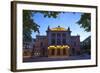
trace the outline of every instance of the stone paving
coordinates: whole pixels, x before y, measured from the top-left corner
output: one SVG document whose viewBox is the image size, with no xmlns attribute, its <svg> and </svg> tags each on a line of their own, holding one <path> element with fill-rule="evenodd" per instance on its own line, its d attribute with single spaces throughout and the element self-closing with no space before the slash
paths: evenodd
<svg viewBox="0 0 100 73">
<path fill-rule="evenodd" d="M 60 57 L 56 58 L 52 57 L 37 57 L 25 58 L 24 57 L 23 62 L 35 62 L 48 61 L 57 61 L 70 60 L 78 60 L 91 59 L 91 56 L 86 54 L 82 55 L 76 56 L 62 57 L 58 58 Z"/>
</svg>

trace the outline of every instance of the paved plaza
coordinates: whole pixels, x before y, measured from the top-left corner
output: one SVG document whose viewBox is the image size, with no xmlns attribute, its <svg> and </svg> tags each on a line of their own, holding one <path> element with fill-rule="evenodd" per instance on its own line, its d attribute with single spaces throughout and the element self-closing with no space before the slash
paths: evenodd
<svg viewBox="0 0 100 73">
<path fill-rule="evenodd" d="M 24 57 L 23 62 L 35 62 L 48 61 L 58 61 L 71 60 L 80 60 L 91 59 L 90 55 L 85 54 L 83 55 L 75 56 L 63 57 L 58 58 L 60 57 L 56 58 L 52 57 L 37 57 L 25 58 Z"/>
</svg>

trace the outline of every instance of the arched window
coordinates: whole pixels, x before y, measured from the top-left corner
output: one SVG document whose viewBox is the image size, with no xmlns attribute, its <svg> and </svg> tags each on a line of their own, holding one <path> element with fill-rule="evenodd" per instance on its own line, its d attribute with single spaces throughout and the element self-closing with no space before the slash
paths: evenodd
<svg viewBox="0 0 100 73">
<path fill-rule="evenodd" d="M 52 49 L 51 52 L 52 55 L 55 55 L 55 49 Z"/>
<path fill-rule="evenodd" d="M 60 55 L 60 49 L 57 49 L 57 55 Z"/>
<path fill-rule="evenodd" d="M 63 55 L 66 55 L 66 48 L 64 48 L 63 51 Z"/>
</svg>

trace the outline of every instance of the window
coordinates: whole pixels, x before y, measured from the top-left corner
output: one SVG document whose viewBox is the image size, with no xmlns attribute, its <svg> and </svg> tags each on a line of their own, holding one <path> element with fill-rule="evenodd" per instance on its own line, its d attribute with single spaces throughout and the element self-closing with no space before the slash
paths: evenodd
<svg viewBox="0 0 100 73">
<path fill-rule="evenodd" d="M 55 49 L 52 49 L 51 52 L 52 55 L 55 55 Z"/>
<path fill-rule="evenodd" d="M 51 45 L 55 45 L 55 39 L 52 39 L 51 41 Z"/>
<path fill-rule="evenodd" d="M 57 55 L 60 55 L 60 49 L 57 49 Z"/>
<path fill-rule="evenodd" d="M 61 40 L 59 39 L 57 39 L 57 45 L 61 45 Z"/>
<path fill-rule="evenodd" d="M 63 32 L 62 37 L 66 37 L 66 33 L 64 33 Z"/>
<path fill-rule="evenodd" d="M 55 37 L 55 33 L 52 33 L 51 36 L 54 37 Z"/>
<path fill-rule="evenodd" d="M 63 39 L 62 42 L 64 46 L 66 43 L 66 39 Z"/>
<path fill-rule="evenodd" d="M 66 49 L 64 47 L 63 51 L 63 55 L 66 55 Z"/>
<path fill-rule="evenodd" d="M 26 56 L 28 55 L 28 52 L 26 51 L 24 51 L 23 55 Z"/>
<path fill-rule="evenodd" d="M 43 46 L 43 42 L 41 42 L 40 44 L 41 48 Z"/>
<path fill-rule="evenodd" d="M 74 42 L 74 46 L 76 46 L 76 42 Z"/>
<path fill-rule="evenodd" d="M 61 37 L 61 34 L 59 33 L 57 33 L 57 37 Z"/>
<path fill-rule="evenodd" d="M 24 43 L 24 47 L 25 49 L 29 49 L 29 44 L 28 43 Z"/>
<path fill-rule="evenodd" d="M 75 56 L 75 48 L 72 48 L 71 52 L 73 56 L 74 54 Z"/>
</svg>

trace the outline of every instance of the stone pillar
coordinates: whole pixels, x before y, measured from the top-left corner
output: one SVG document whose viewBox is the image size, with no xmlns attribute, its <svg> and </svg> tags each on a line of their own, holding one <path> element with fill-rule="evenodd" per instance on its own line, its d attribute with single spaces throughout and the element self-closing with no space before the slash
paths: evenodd
<svg viewBox="0 0 100 73">
<path fill-rule="evenodd" d="M 51 56 L 51 49 L 49 49 L 48 52 L 48 56 Z"/>
<path fill-rule="evenodd" d="M 53 56 L 57 56 L 57 49 L 55 49 L 55 55 Z"/>
<path fill-rule="evenodd" d="M 68 56 L 68 48 L 66 48 L 66 56 Z"/>
<path fill-rule="evenodd" d="M 60 55 L 63 56 L 63 49 L 60 50 Z"/>
<path fill-rule="evenodd" d="M 70 53 L 69 48 L 66 48 L 66 54 L 68 57 Z"/>
<path fill-rule="evenodd" d="M 63 49 L 60 49 L 60 57 L 61 55 L 61 50 Z"/>
</svg>

